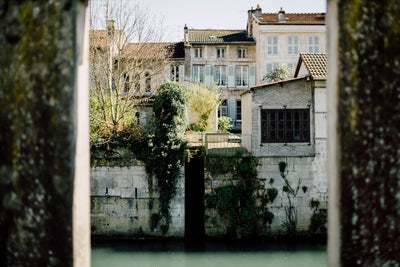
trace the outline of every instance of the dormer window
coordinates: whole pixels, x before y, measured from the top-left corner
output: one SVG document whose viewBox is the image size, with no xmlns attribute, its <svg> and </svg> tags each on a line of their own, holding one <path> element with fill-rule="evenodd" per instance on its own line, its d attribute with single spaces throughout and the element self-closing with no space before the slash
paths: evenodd
<svg viewBox="0 0 400 267">
<path fill-rule="evenodd" d="M 203 58 L 203 48 L 195 48 L 194 51 L 195 55 L 194 53 L 195 58 Z"/>
</svg>

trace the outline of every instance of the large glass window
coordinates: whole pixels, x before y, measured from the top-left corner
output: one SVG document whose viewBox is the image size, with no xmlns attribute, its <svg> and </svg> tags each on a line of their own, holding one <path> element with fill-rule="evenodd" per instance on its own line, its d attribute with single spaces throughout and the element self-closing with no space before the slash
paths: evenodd
<svg viewBox="0 0 400 267">
<path fill-rule="evenodd" d="M 313 53 L 318 53 L 320 52 L 319 47 L 319 37 L 317 36 L 309 36 L 308 41 L 308 52 Z"/>
<path fill-rule="evenodd" d="M 309 114 L 310 114 L 308 109 L 287 109 L 277 110 L 275 109 L 271 110 L 263 109 L 261 112 L 261 141 L 264 143 L 278 143 L 301 142 L 310 142 L 310 123 Z"/>
<path fill-rule="evenodd" d="M 204 65 L 193 65 L 193 73 L 192 77 L 194 82 L 197 82 L 204 83 Z"/>
<path fill-rule="evenodd" d="M 214 80 L 218 86 L 226 86 L 227 84 L 227 67 L 225 66 L 215 66 L 214 75 Z"/>
<path fill-rule="evenodd" d="M 278 55 L 278 36 L 267 36 L 267 55 Z"/>
<path fill-rule="evenodd" d="M 236 86 L 248 86 L 248 66 L 236 66 Z"/>
</svg>

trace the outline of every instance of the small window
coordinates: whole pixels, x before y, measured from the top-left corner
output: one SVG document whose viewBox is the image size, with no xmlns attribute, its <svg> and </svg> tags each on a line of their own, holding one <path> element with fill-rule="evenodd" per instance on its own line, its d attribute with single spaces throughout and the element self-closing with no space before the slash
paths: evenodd
<svg viewBox="0 0 400 267">
<path fill-rule="evenodd" d="M 194 53 L 195 51 L 195 58 L 203 58 L 203 48 L 195 48 Z"/>
<path fill-rule="evenodd" d="M 225 48 L 217 48 L 217 58 L 225 58 Z"/>
<path fill-rule="evenodd" d="M 239 48 L 238 51 L 238 58 L 247 58 L 247 49 L 243 48 Z"/>
<path fill-rule="evenodd" d="M 261 139 L 262 143 L 277 143 L 310 142 L 310 113 L 308 109 L 284 109 L 278 110 L 274 109 L 272 110 L 263 109 L 261 112 Z"/>
<path fill-rule="evenodd" d="M 151 78 L 150 73 L 146 73 L 145 76 L 145 88 L 146 92 L 151 92 Z"/>
<path fill-rule="evenodd" d="M 308 52 L 313 53 L 318 53 L 320 52 L 319 47 L 319 36 L 309 36 L 308 41 Z"/>
<path fill-rule="evenodd" d="M 227 116 L 227 100 L 223 100 L 219 106 L 218 109 L 218 117 Z"/>
<path fill-rule="evenodd" d="M 278 36 L 268 36 L 267 39 L 267 55 L 278 55 Z"/>
<path fill-rule="evenodd" d="M 242 109 L 241 100 L 237 100 L 236 105 L 236 119 L 237 121 L 241 121 L 242 119 Z"/>
<path fill-rule="evenodd" d="M 225 66 L 215 66 L 214 76 L 214 80 L 217 86 L 226 86 L 227 84 L 227 67 Z"/>
<path fill-rule="evenodd" d="M 170 80 L 173 81 L 179 82 L 179 66 L 177 66 L 171 65 L 170 68 L 171 71 L 170 76 Z"/>
</svg>

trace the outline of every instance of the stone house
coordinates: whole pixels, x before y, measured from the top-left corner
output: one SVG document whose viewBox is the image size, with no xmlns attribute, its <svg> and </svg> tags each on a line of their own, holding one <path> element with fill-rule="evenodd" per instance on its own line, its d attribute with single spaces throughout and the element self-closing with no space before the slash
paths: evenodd
<svg viewBox="0 0 400 267">
<path fill-rule="evenodd" d="M 307 200 L 316 199 L 322 203 L 327 202 L 327 170 L 326 166 L 327 136 L 327 95 L 326 88 L 327 66 L 327 55 L 322 53 L 301 53 L 292 79 L 260 85 L 252 87 L 246 92 L 241 95 L 243 106 L 243 134 L 248 134 L 252 136 L 251 152 L 260 159 L 259 177 L 268 179 L 272 178 L 281 182 L 278 165 L 282 160 L 288 164 L 289 180 L 294 181 L 302 180 L 302 185 L 308 188 L 307 194 L 299 198 L 300 206 L 307 207 Z M 310 218 L 306 216 L 302 219 L 304 224 Z M 311 213 L 307 209 L 304 214 Z"/>
<path fill-rule="evenodd" d="M 277 13 L 262 13 L 262 8 L 258 5 L 256 9 L 252 9 L 248 11 L 248 18 L 247 31 L 249 36 L 253 38 L 257 42 L 256 49 L 256 84 L 266 83 L 263 80 L 264 76 L 280 65 L 285 64 L 294 72 L 298 58 L 300 53 L 325 53 L 327 48 L 325 17 L 325 13 L 287 13 L 282 9 Z"/>
<path fill-rule="evenodd" d="M 218 109 L 218 117 L 223 116 L 227 116 L 231 118 L 233 123 L 233 131 L 241 131 L 241 100 L 240 95 L 250 87 L 256 85 L 256 45 L 255 41 L 245 30 L 189 29 L 185 25 L 184 32 L 185 54 L 185 81 L 192 82 L 199 82 L 208 86 L 216 86 L 221 90 L 223 102 Z"/>
</svg>

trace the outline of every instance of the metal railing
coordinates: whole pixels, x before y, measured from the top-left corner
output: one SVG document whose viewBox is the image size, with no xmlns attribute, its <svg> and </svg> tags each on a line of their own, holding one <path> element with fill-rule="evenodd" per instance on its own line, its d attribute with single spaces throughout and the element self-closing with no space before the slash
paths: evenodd
<svg viewBox="0 0 400 267">
<path fill-rule="evenodd" d="M 251 135 L 249 134 L 217 133 L 192 132 L 194 133 L 187 133 L 186 136 L 188 143 L 188 147 L 204 146 L 207 155 L 213 154 L 224 155 L 247 154 L 251 152 Z"/>
</svg>

